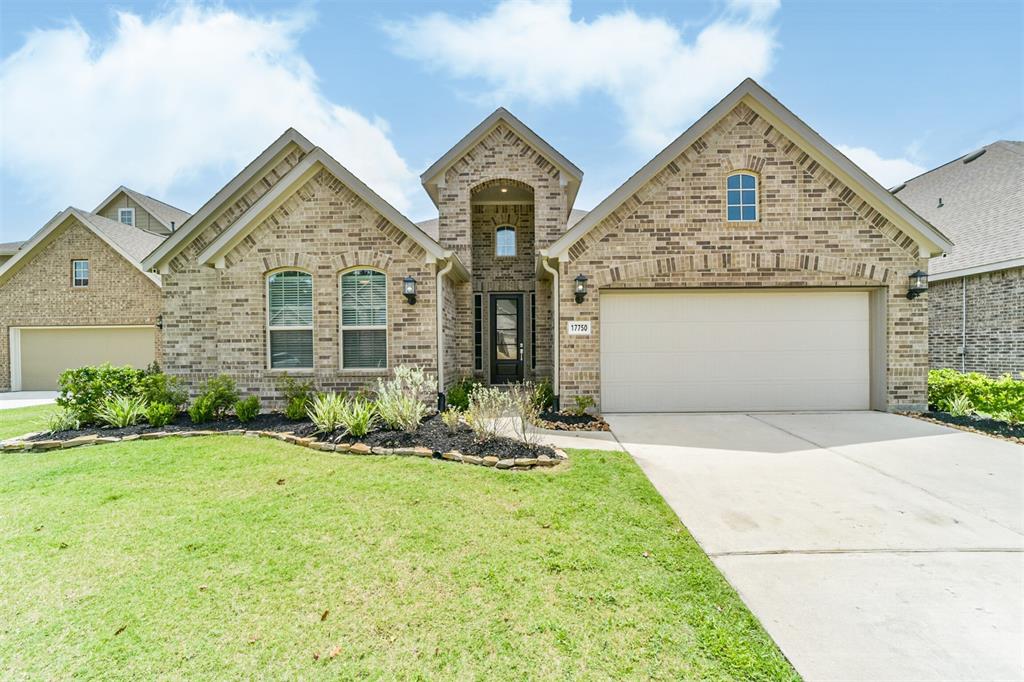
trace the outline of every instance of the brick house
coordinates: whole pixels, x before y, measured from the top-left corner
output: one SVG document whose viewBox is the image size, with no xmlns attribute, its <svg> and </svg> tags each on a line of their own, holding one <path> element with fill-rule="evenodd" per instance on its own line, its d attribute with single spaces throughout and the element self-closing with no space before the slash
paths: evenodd
<svg viewBox="0 0 1024 682">
<path fill-rule="evenodd" d="M 931 367 L 980 372 L 995 377 L 1005 373 L 1024 373 L 1024 200 L 1024 141 L 998 141 L 907 181 L 892 191 L 904 203 L 954 239 L 957 247 L 951 252 L 929 260 L 929 354 Z"/>
<path fill-rule="evenodd" d="M 59 213 L 26 242 L 10 244 L 0 251 L 0 390 L 54 390 L 60 372 L 67 368 L 106 362 L 144 367 L 160 356 L 159 323 L 161 304 L 160 277 L 143 268 L 140 261 L 189 216 L 184 212 L 126 187 L 119 187 L 91 212 L 71 207 Z"/>
<path fill-rule="evenodd" d="M 745 81 L 589 213 L 572 209 L 584 173 L 510 113 L 500 108 L 460 140 L 420 177 L 439 217 L 414 225 L 329 155 L 294 130 L 286 132 L 144 259 L 143 266 L 163 279 L 163 366 L 195 386 L 210 375 L 226 371 L 247 391 L 275 401 L 280 375 L 307 377 L 321 390 L 358 390 L 402 363 L 425 367 L 446 387 L 465 374 L 493 383 L 549 378 L 562 401 L 589 395 L 605 410 L 909 409 L 925 406 L 928 362 L 928 294 L 908 298 L 912 273 L 927 267 L 927 259 L 953 248 L 945 236 L 891 195 L 751 80 Z"/>
</svg>

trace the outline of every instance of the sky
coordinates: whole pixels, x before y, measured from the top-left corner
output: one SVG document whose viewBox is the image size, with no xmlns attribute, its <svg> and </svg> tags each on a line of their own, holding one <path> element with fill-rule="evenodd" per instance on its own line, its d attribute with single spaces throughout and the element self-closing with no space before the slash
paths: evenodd
<svg viewBox="0 0 1024 682">
<path fill-rule="evenodd" d="M 747 76 L 754 78 L 821 135 L 888 187 L 998 139 L 1024 139 L 1024 2 L 717 0 L 428 2 L 132 2 L 95 3 L 84 0 L 3 0 L 0 4 L 0 241 L 25 240 L 68 205 L 90 210 L 121 184 L 194 212 L 290 125 L 318 144 L 414 221 L 437 215 L 417 176 L 498 106 L 506 107 L 585 173 L 576 208 L 591 209 Z"/>
</svg>

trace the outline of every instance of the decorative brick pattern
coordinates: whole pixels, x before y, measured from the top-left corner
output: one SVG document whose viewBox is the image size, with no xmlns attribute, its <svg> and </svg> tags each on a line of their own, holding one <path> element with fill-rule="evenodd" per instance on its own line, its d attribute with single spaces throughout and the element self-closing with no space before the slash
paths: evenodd
<svg viewBox="0 0 1024 682">
<path fill-rule="evenodd" d="M 959 371 L 980 372 L 996 378 L 1005 373 L 1018 374 L 1024 372 L 1024 267 L 934 282 L 929 285 L 929 354 L 931 368 L 951 368 Z M 966 344 L 964 338 L 964 282 L 966 278 Z M 966 348 L 963 356 L 960 352 L 961 347 Z"/>
<path fill-rule="evenodd" d="M 160 289 L 156 284 L 72 216 L 59 228 L 53 240 L 39 251 L 0 288 L 0 391 L 10 390 L 10 327 L 50 326 L 155 325 L 161 308 Z M 88 287 L 76 288 L 71 287 L 71 263 L 72 259 L 89 259 L 90 278 Z M 161 360 L 160 334 L 158 329 L 156 359 Z"/>
<path fill-rule="evenodd" d="M 882 287 L 886 293 L 888 361 L 886 393 L 890 410 L 924 405 L 927 362 L 927 299 L 906 300 L 907 275 L 925 264 L 917 255 L 917 245 L 753 111 L 742 103 L 571 248 L 568 261 L 561 263 L 561 325 L 574 318 L 593 321 L 593 336 L 561 336 L 560 391 L 563 402 L 581 393 L 600 399 L 600 289 L 639 287 Z M 731 171 L 746 169 L 759 173 L 759 220 L 754 223 L 730 223 L 725 220 L 725 178 Z M 591 278 L 591 292 L 582 304 L 574 303 L 573 278 L 581 272 Z"/>
</svg>

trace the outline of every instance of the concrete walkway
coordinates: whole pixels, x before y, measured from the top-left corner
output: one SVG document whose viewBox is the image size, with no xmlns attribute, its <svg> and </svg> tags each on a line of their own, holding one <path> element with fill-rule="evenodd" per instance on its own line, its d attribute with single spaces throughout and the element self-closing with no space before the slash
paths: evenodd
<svg viewBox="0 0 1024 682">
<path fill-rule="evenodd" d="M 808 680 L 1024 680 L 1024 446 L 894 415 L 857 412 L 822 414 L 605 415 L 614 432 L 799 671 Z"/>
<path fill-rule="evenodd" d="M 47 404 L 52 404 L 58 395 L 58 391 L 18 391 L 16 392 L 0 392 L 0 410 Z"/>
</svg>

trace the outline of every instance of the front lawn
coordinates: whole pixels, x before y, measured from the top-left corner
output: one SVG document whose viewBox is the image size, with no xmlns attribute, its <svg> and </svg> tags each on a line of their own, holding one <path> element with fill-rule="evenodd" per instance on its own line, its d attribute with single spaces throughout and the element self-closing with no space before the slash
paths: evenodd
<svg viewBox="0 0 1024 682">
<path fill-rule="evenodd" d="M 21 436 L 27 433 L 44 431 L 49 417 L 56 410 L 56 406 L 52 404 L 41 405 L 21 408 L 0 410 L 0 440 Z"/>
<path fill-rule="evenodd" d="M 257 677 L 551 679 L 577 678 L 794 679 L 795 672 L 628 456 L 622 453 L 575 452 L 567 469 L 541 472 L 506 472 L 432 460 L 319 453 L 273 440 L 220 436 L 135 442 L 40 453 L 0 454 L 0 669 L 13 678 L 180 678 Z M 2 438 L 33 428 L 13 427 L 9 414 L 0 413 Z"/>
</svg>

